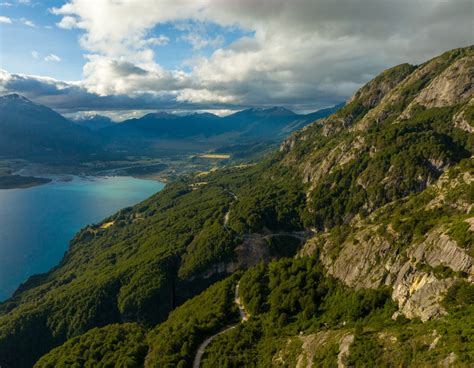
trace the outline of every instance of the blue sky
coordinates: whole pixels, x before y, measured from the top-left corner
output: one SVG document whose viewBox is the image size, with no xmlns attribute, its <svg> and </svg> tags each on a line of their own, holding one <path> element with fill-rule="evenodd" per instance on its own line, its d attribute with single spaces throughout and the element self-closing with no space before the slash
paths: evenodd
<svg viewBox="0 0 474 368">
<path fill-rule="evenodd" d="M 310 111 L 336 104 L 347 99 L 362 85 L 386 68 L 405 62 L 417 64 L 452 48 L 467 46 L 472 44 L 474 7 L 472 0 L 360 0 L 356 2 L 344 0 L 69 0 L 46 1 L 24 0 L 0 0 L 0 93 L 16 92 L 65 113 L 101 112 L 118 117 L 153 110 L 203 110 L 221 113 L 249 107 L 283 106 L 298 111 Z"/>
<path fill-rule="evenodd" d="M 82 69 L 86 61 L 83 56 L 84 51 L 77 42 L 83 31 L 78 29 L 62 29 L 57 26 L 61 19 L 58 15 L 52 14 L 51 9 L 61 7 L 66 1 L 11 1 L 0 1 L 0 15 L 10 18 L 11 23 L 1 25 L 1 66 L 10 72 L 46 76 L 61 80 L 72 81 L 82 79 Z M 149 37 L 166 36 L 169 40 L 166 44 L 153 47 L 156 55 L 155 60 L 168 69 L 182 68 L 188 70 L 187 66 L 183 62 L 194 57 L 209 57 L 216 48 L 225 47 L 241 37 L 253 33 L 237 27 L 222 27 L 212 23 L 200 24 L 190 21 L 176 23 L 170 22 L 156 25 L 148 33 Z M 192 24 L 205 29 L 207 37 L 215 42 L 197 49 L 188 41 L 184 37 L 188 32 L 182 28 L 183 23 Z M 45 61 L 45 57 L 52 54 L 58 56 L 61 61 Z"/>
<path fill-rule="evenodd" d="M 58 22 L 58 17 L 50 13 L 48 9 L 63 2 L 58 1 L 31 3 L 25 4 L 13 0 L 9 2 L 2 1 L 3 6 L 0 7 L 0 14 L 11 19 L 12 24 L 1 24 L 1 62 L 2 68 L 14 73 L 18 73 L 48 76 L 64 80 L 75 80 L 80 79 L 84 62 L 81 50 L 77 46 L 77 38 L 80 31 L 67 32 L 56 27 L 54 23 Z M 51 54 L 58 55 L 63 61 L 58 63 L 44 61 L 44 57 Z M 23 20 L 31 21 L 35 27 L 26 25 Z M 32 55 L 33 50 L 40 54 L 36 60 Z"/>
</svg>

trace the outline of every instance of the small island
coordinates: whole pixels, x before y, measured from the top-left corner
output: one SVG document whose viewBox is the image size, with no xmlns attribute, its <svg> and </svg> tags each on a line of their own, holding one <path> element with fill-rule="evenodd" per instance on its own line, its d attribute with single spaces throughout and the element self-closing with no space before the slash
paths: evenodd
<svg viewBox="0 0 474 368">
<path fill-rule="evenodd" d="M 51 179 L 46 178 L 42 178 L 30 176 L 10 175 L 6 175 L 4 176 L 0 176 L 0 189 L 11 189 L 28 188 L 44 184 L 51 182 Z"/>
</svg>

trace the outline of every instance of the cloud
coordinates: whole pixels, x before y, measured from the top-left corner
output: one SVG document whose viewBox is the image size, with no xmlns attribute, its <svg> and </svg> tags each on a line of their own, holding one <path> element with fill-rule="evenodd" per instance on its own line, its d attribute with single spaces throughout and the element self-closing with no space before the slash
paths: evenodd
<svg viewBox="0 0 474 368">
<path fill-rule="evenodd" d="M 44 57 L 44 59 L 45 61 L 50 62 L 60 62 L 62 59 L 58 56 L 54 54 L 50 54 Z"/>
<path fill-rule="evenodd" d="M 37 51 L 33 50 L 31 53 L 31 54 L 34 59 L 38 59 L 40 55 Z"/>
<path fill-rule="evenodd" d="M 76 28 L 78 26 L 77 24 L 77 20 L 75 17 L 69 16 L 64 16 L 59 23 L 56 23 L 56 24 L 59 28 L 68 29 Z"/>
<path fill-rule="evenodd" d="M 472 17 L 474 6 L 473 0 L 406 0 L 392 1 L 370 0 L 242 0 L 238 1 L 218 0 L 143 0 L 109 1 L 70 0 L 60 7 L 52 9 L 52 13 L 61 17 L 57 25 L 64 29 L 77 28 L 81 33 L 79 44 L 84 50 L 86 61 L 83 70 L 84 79 L 78 83 L 81 93 L 73 96 L 101 96 L 100 101 L 120 96 L 119 101 L 128 101 L 124 96 L 137 103 L 143 99 L 157 102 L 157 106 L 218 106 L 222 108 L 261 105 L 280 105 L 307 110 L 327 106 L 348 98 L 355 90 L 385 68 L 404 62 L 419 63 L 448 49 L 469 45 L 472 41 Z M 154 37 L 153 30 L 159 24 L 173 24 L 183 33 L 180 37 L 196 50 L 208 47 L 208 54 L 195 56 L 184 62 L 184 66 L 171 70 L 161 67 L 159 54 L 155 55 L 154 47 L 170 42 L 166 35 Z M 229 44 L 224 43 L 224 36 L 237 28 L 244 35 Z M 221 35 L 210 32 L 213 28 L 222 29 Z"/>
<path fill-rule="evenodd" d="M 175 94 L 175 91 L 183 88 L 189 81 L 185 80 L 184 76 L 166 70 L 157 65 L 149 64 L 140 64 L 140 66 L 130 62 L 120 61 L 113 59 L 90 55 L 86 64 L 83 69 L 84 79 L 82 83 L 85 88 L 90 92 L 103 96 L 117 94 L 128 94 L 132 95 L 136 93 L 148 92 L 157 94 L 170 93 Z"/>
<path fill-rule="evenodd" d="M 10 7 L 14 5 L 13 4 L 9 2 L 2 2 L 1 1 L 0 6 L 6 7 Z"/>
<path fill-rule="evenodd" d="M 20 18 L 20 22 L 25 25 L 29 27 L 35 28 L 37 26 L 32 21 L 25 18 Z"/>
<path fill-rule="evenodd" d="M 203 107 L 190 103 L 177 103 L 174 94 L 165 92 L 161 93 L 135 92 L 129 95 L 121 94 L 107 95 L 101 96 L 86 89 L 82 82 L 67 82 L 56 80 L 52 78 L 10 73 L 4 70 L 0 69 L 0 94 L 13 93 L 19 93 L 34 101 L 48 106 L 64 113 L 73 113 L 79 111 L 117 111 L 119 115 L 134 110 L 154 110 L 158 109 L 175 110 L 179 109 L 193 111 Z M 212 109 L 216 106 L 211 104 L 205 107 Z"/>
<path fill-rule="evenodd" d="M 0 24 L 11 24 L 12 22 L 12 20 L 8 17 L 4 16 L 0 16 Z"/>
<path fill-rule="evenodd" d="M 208 24 L 204 22 L 191 22 L 182 22 L 175 25 L 175 28 L 186 33 L 179 38 L 179 39 L 189 43 L 194 50 L 199 50 L 206 47 L 217 48 L 223 45 L 225 40 L 224 35 L 211 36 L 209 35 Z"/>
<path fill-rule="evenodd" d="M 164 35 L 160 35 L 159 37 L 154 37 L 148 38 L 142 41 L 141 45 L 143 46 L 141 47 L 152 46 L 163 46 L 168 44 L 170 40 L 169 37 L 168 37 Z"/>
<path fill-rule="evenodd" d="M 211 47 L 215 48 L 219 47 L 223 45 L 225 40 L 223 36 L 219 35 L 213 38 L 206 38 L 200 35 L 193 33 L 189 33 L 181 37 L 181 39 L 191 44 L 194 50 L 198 50 L 207 47 Z"/>
<path fill-rule="evenodd" d="M 32 21 L 25 18 L 21 18 L 19 19 L 15 19 L 15 22 L 18 22 L 29 27 L 35 28 L 36 26 Z M 12 24 L 13 22 L 11 18 L 4 16 L 0 16 L 0 24 Z M 9 6 L 12 4 L 8 3 L 2 3 L 2 6 Z M 9 5 L 4 5 L 6 4 L 11 4 Z"/>
</svg>

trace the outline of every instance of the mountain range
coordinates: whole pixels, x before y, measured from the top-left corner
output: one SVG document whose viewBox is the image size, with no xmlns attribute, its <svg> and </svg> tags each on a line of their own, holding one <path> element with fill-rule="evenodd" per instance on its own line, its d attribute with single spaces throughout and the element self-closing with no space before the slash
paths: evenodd
<svg viewBox="0 0 474 368">
<path fill-rule="evenodd" d="M 299 115 L 287 109 L 279 107 L 264 109 L 251 108 L 224 117 L 220 117 L 210 113 L 196 113 L 188 115 L 177 115 L 164 112 L 151 113 L 137 119 L 131 119 L 100 129 L 98 133 L 107 145 L 124 150 L 133 150 L 136 146 L 146 148 L 164 146 L 171 150 L 186 150 L 198 144 L 204 149 L 211 148 L 215 149 L 225 145 L 258 142 L 279 142 L 294 131 L 314 121 L 319 117 L 325 117 L 338 110 L 343 105 L 337 105 L 331 108 L 323 109 L 311 114 Z"/>
<path fill-rule="evenodd" d="M 166 144 L 167 150 L 174 146 L 176 150 L 195 150 L 200 141 L 202 149 L 216 148 L 229 143 L 247 143 L 257 141 L 279 142 L 293 131 L 313 121 L 318 117 L 327 116 L 341 107 L 340 105 L 305 115 L 299 115 L 289 110 L 277 107 L 268 109 L 248 109 L 222 118 L 209 113 L 197 113 L 189 115 L 176 115 L 163 112 L 151 113 L 137 119 L 130 119 L 117 124 L 105 116 L 96 115 L 71 121 L 49 108 L 31 101 L 17 94 L 0 96 L 0 156 L 28 159 L 39 161 L 76 160 L 88 161 L 115 151 L 145 151 L 153 153 L 155 146 L 159 149 Z"/>
<path fill-rule="evenodd" d="M 60 264 L 47 273 L 30 277 L 8 300 L 0 304 L 0 364 L 5 367 L 112 366 L 139 367 L 307 367 L 399 367 L 470 366 L 474 358 L 474 159 L 474 46 L 449 51 L 420 65 L 401 64 L 385 71 L 357 91 L 342 109 L 297 131 L 282 142 L 279 148 L 256 165 L 230 167 L 180 178 L 149 199 L 78 232 Z M 274 110 L 276 126 L 288 126 L 286 110 Z M 250 110 L 233 115 L 235 125 L 246 114 L 259 115 L 261 111 Z M 273 118 L 261 118 L 259 126 L 269 127 Z M 171 118 L 151 116 L 143 121 L 158 119 L 165 124 Z M 250 126 L 251 135 L 264 134 Z"/>
</svg>

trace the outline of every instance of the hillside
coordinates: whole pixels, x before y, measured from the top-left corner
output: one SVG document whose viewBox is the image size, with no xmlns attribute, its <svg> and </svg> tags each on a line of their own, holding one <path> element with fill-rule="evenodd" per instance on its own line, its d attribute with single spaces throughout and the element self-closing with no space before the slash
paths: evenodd
<svg viewBox="0 0 474 368">
<path fill-rule="evenodd" d="M 0 97 L 0 156 L 36 160 L 47 160 L 51 161 L 85 159 L 95 153 L 100 152 L 98 139 L 87 129 L 77 126 L 59 114 L 45 106 L 33 102 L 18 94 L 11 94 Z"/>
<path fill-rule="evenodd" d="M 50 272 L 30 278 L 11 298 L 0 305 L 0 364 L 4 367 L 51 367 L 73 365 L 94 366 L 118 363 L 128 367 L 190 366 L 200 342 L 237 321 L 238 315 L 232 299 L 238 282 L 241 297 L 251 319 L 213 340 L 203 356 L 203 367 L 328 366 L 466 366 L 474 360 L 473 324 L 474 312 L 473 260 L 474 144 L 474 47 L 451 50 L 417 67 L 405 64 L 388 69 L 359 90 L 343 109 L 296 132 L 281 145 L 280 150 L 254 166 L 222 169 L 208 174 L 185 177 L 167 186 L 163 191 L 132 208 L 125 209 L 103 221 L 113 225 L 103 228 L 100 223 L 84 229 L 73 239 L 63 261 Z"/>
</svg>

